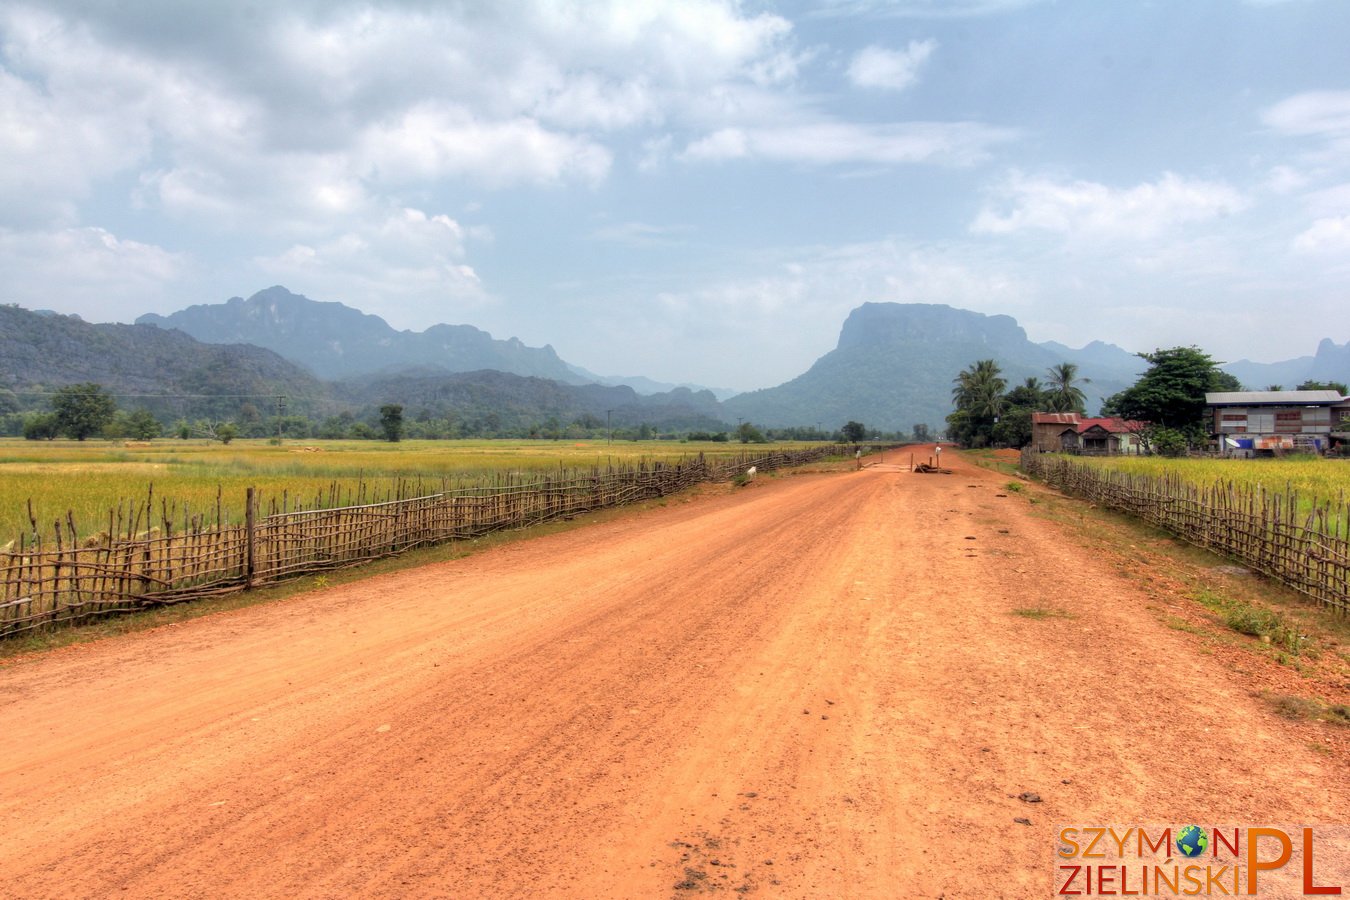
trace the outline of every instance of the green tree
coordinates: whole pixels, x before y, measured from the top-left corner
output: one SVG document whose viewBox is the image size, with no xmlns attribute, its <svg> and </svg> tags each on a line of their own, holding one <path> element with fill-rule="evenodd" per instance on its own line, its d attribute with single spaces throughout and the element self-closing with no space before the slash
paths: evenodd
<svg viewBox="0 0 1350 900">
<path fill-rule="evenodd" d="M 1024 406 L 1012 406 L 1005 410 L 991 430 L 991 442 L 1011 447 L 1020 448 L 1030 444 L 1033 436 L 1032 421 L 1033 408 Z"/>
<path fill-rule="evenodd" d="M 238 429 L 236 425 L 227 422 L 217 426 L 215 430 L 215 436 L 222 444 L 227 445 L 238 435 Z"/>
<path fill-rule="evenodd" d="M 152 440 L 162 434 L 162 427 L 158 420 L 148 411 L 143 409 L 139 409 L 132 412 L 127 416 L 125 426 L 127 436 L 137 440 Z"/>
<path fill-rule="evenodd" d="M 380 407 L 380 425 L 384 439 L 390 442 L 397 442 L 401 440 L 403 429 L 403 406 L 399 404 L 385 404 Z"/>
<path fill-rule="evenodd" d="M 1244 386 L 1236 376 L 1221 370 L 1216 370 L 1210 391 L 1213 392 L 1241 392 L 1245 390 Z"/>
<path fill-rule="evenodd" d="M 734 433 L 736 439 L 743 444 L 754 443 L 764 443 L 766 439 L 761 431 L 754 424 L 747 422 L 741 422 Z"/>
<path fill-rule="evenodd" d="M 957 375 L 952 392 L 955 411 L 947 417 L 949 431 L 955 440 L 972 447 L 986 446 L 994 440 L 993 430 L 1007 406 L 1005 394 L 1006 382 L 995 359 L 978 361 Z"/>
<path fill-rule="evenodd" d="M 25 417 L 22 431 L 24 439 L 31 440 L 54 440 L 60 433 L 59 424 L 55 413 L 34 413 Z"/>
<path fill-rule="evenodd" d="M 317 437 L 327 440 L 340 440 L 348 437 L 354 418 L 350 412 L 345 411 L 338 415 L 327 418 L 320 424 L 316 432 Z"/>
<path fill-rule="evenodd" d="M 1108 399 L 1103 409 L 1104 413 L 1185 432 L 1204 429 L 1205 393 L 1230 389 L 1232 376 L 1219 370 L 1216 361 L 1193 345 L 1137 354 L 1149 363 L 1149 367 L 1134 385 Z"/>
<path fill-rule="evenodd" d="M 1103 405 L 1102 414 L 1145 423 L 1140 433 L 1141 443 L 1147 451 L 1179 456 L 1188 447 L 1204 444 L 1209 436 L 1205 413 L 1207 393 L 1241 391 L 1241 386 L 1236 377 L 1219 369 L 1217 362 L 1197 347 L 1190 346 L 1137 354 L 1149 363 L 1149 367 L 1133 386 L 1107 399 Z"/>
<path fill-rule="evenodd" d="M 1006 408 L 1023 408 L 1033 412 L 1045 411 L 1048 406 L 1046 391 L 1037 378 L 1028 376 L 1022 384 L 1015 387 L 1006 393 L 1005 398 Z"/>
<path fill-rule="evenodd" d="M 89 382 L 60 387 L 52 399 L 52 406 L 61 432 L 80 441 L 99 433 L 112 419 L 117 407 L 112 396 L 99 384 Z"/>
<path fill-rule="evenodd" d="M 1064 362 L 1051 367 L 1048 371 L 1049 384 L 1045 392 L 1045 400 L 1050 412 L 1075 412 L 1081 414 L 1086 412 L 1086 396 L 1076 383 L 1088 381 L 1078 377 L 1078 365 L 1068 362 Z"/>
<path fill-rule="evenodd" d="M 1300 391 L 1309 390 L 1330 390 L 1338 392 L 1340 396 L 1344 397 L 1350 394 L 1350 390 L 1345 383 L 1333 381 L 1316 381 L 1308 380 L 1299 384 L 1295 389 Z"/>
<path fill-rule="evenodd" d="M 864 424 L 850 420 L 841 428 L 841 433 L 845 442 L 857 444 L 864 440 L 866 435 L 866 428 Z"/>
</svg>

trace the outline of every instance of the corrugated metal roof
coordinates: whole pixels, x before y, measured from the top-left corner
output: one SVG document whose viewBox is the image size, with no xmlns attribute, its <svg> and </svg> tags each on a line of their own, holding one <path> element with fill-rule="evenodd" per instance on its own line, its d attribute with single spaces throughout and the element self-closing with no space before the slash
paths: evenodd
<svg viewBox="0 0 1350 900">
<path fill-rule="evenodd" d="M 1230 405 L 1318 405 L 1336 403 L 1344 399 L 1336 390 L 1314 390 L 1310 391 L 1267 391 L 1206 393 L 1206 403 L 1211 406 Z"/>
<path fill-rule="evenodd" d="M 1084 418 L 1080 423 L 1078 430 L 1081 433 L 1093 427 L 1099 426 L 1112 434 L 1131 433 L 1141 430 L 1144 426 L 1143 422 L 1130 421 L 1115 417 Z"/>
<path fill-rule="evenodd" d="M 1075 432 L 1080 433 L 1094 426 L 1099 426 L 1112 433 L 1121 433 L 1138 431 L 1144 423 L 1134 422 L 1112 417 L 1082 417 L 1076 413 L 1033 413 L 1033 425 L 1065 425 Z"/>
</svg>

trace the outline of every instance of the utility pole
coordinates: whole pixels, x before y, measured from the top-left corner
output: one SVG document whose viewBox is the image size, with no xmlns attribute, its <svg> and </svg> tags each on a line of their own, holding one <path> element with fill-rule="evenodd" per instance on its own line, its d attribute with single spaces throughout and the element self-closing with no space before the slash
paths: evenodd
<svg viewBox="0 0 1350 900">
<path fill-rule="evenodd" d="M 277 444 L 281 446 L 283 439 L 283 425 L 282 418 L 284 414 L 286 406 L 286 398 L 283 394 L 276 397 L 277 419 Z"/>
<path fill-rule="evenodd" d="M 612 446 L 612 435 L 611 418 L 612 410 L 607 408 L 607 444 Z"/>
</svg>

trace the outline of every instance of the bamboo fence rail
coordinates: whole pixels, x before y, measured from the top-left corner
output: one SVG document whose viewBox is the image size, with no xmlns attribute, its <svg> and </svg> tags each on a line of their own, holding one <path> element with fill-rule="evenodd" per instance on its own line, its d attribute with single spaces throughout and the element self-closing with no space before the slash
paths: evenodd
<svg viewBox="0 0 1350 900">
<path fill-rule="evenodd" d="M 1336 504 L 1325 500 L 1303 513 L 1297 492 L 1276 493 L 1261 487 L 1236 486 L 1231 482 L 1203 486 L 1172 475 L 1160 478 L 1101 469 L 1059 456 L 1023 450 L 1021 469 L 1068 493 L 1109 508 L 1126 512 L 1190 543 L 1230 558 L 1342 612 L 1350 612 L 1350 510 L 1343 493 Z"/>
<path fill-rule="evenodd" d="M 760 472 L 816 461 L 830 456 L 851 455 L 852 447 L 830 446 L 708 461 L 703 455 L 673 463 L 647 462 L 586 472 L 514 473 L 464 487 L 441 481 L 437 490 L 421 480 L 401 480 L 376 497 L 363 482 L 344 496 L 336 484 L 307 503 L 286 493 L 263 504 L 251 487 L 245 495 L 243 523 L 235 523 L 219 495 L 214 508 L 194 513 L 150 492 L 144 502 L 125 503 L 109 513 L 106 530 L 81 538 L 71 515 L 54 523 L 46 538 L 29 509 L 31 529 L 0 551 L 0 640 L 39 628 L 85 623 L 104 616 L 227 593 L 397 554 L 414 548 L 430 546 L 664 496 L 703 482 L 729 480 L 753 466 Z"/>
</svg>

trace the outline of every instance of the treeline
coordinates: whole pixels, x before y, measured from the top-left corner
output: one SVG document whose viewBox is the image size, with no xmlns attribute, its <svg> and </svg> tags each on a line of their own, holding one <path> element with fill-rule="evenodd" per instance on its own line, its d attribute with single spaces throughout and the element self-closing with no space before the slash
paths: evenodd
<svg viewBox="0 0 1350 900">
<path fill-rule="evenodd" d="M 1163 349 L 1137 354 L 1149 366 L 1133 385 L 1103 400 L 1100 416 L 1135 422 L 1143 451 L 1175 456 L 1208 445 L 1210 438 L 1206 412 L 1206 393 L 1244 391 L 1237 377 L 1218 368 L 1220 364 L 1196 346 Z M 991 358 L 975 362 L 956 376 L 952 393 L 954 412 L 947 416 L 949 438 L 975 448 L 988 446 L 1025 447 L 1032 441 L 1032 414 L 1040 411 L 1086 414 L 1085 397 L 1076 365 L 1066 362 L 1049 368 L 1045 382 L 1032 376 L 1010 390 L 997 362 Z M 1348 388 L 1344 383 L 1305 381 L 1293 390 L 1334 390 L 1345 396 Z M 1278 391 L 1285 389 L 1280 385 L 1268 385 L 1263 390 Z"/>
<path fill-rule="evenodd" d="M 927 439 L 927 426 L 916 426 L 916 436 L 885 432 L 851 421 L 834 430 L 811 427 L 762 428 L 753 423 L 694 428 L 671 427 L 669 423 L 620 421 L 587 413 L 528 419 L 508 410 L 472 408 L 460 414 L 443 406 L 434 412 L 424 408 L 410 414 L 403 404 L 387 403 L 360 413 L 345 411 L 317 417 L 287 410 L 285 398 L 275 398 L 272 414 L 266 414 L 252 401 L 239 402 L 234 417 L 167 416 L 142 406 L 120 407 L 115 396 L 97 382 L 63 386 L 50 393 L 47 410 L 22 410 L 13 394 L 0 390 L 0 436 L 45 440 L 61 438 L 121 440 L 206 439 L 228 443 L 237 438 L 285 440 L 370 440 L 437 439 L 650 440 L 656 439 L 752 443 L 792 441 L 846 442 Z"/>
<path fill-rule="evenodd" d="M 1048 368 L 1046 382 L 1032 376 L 1010 390 L 995 359 L 979 360 L 960 372 L 954 380 L 952 395 L 955 411 L 947 417 L 948 437 L 968 447 L 1004 446 L 1020 447 L 1030 443 L 1032 436 L 1032 415 L 1036 412 L 1085 412 L 1086 397 L 1079 385 L 1086 381 L 1079 377 L 1077 364 L 1065 362 Z"/>
</svg>

